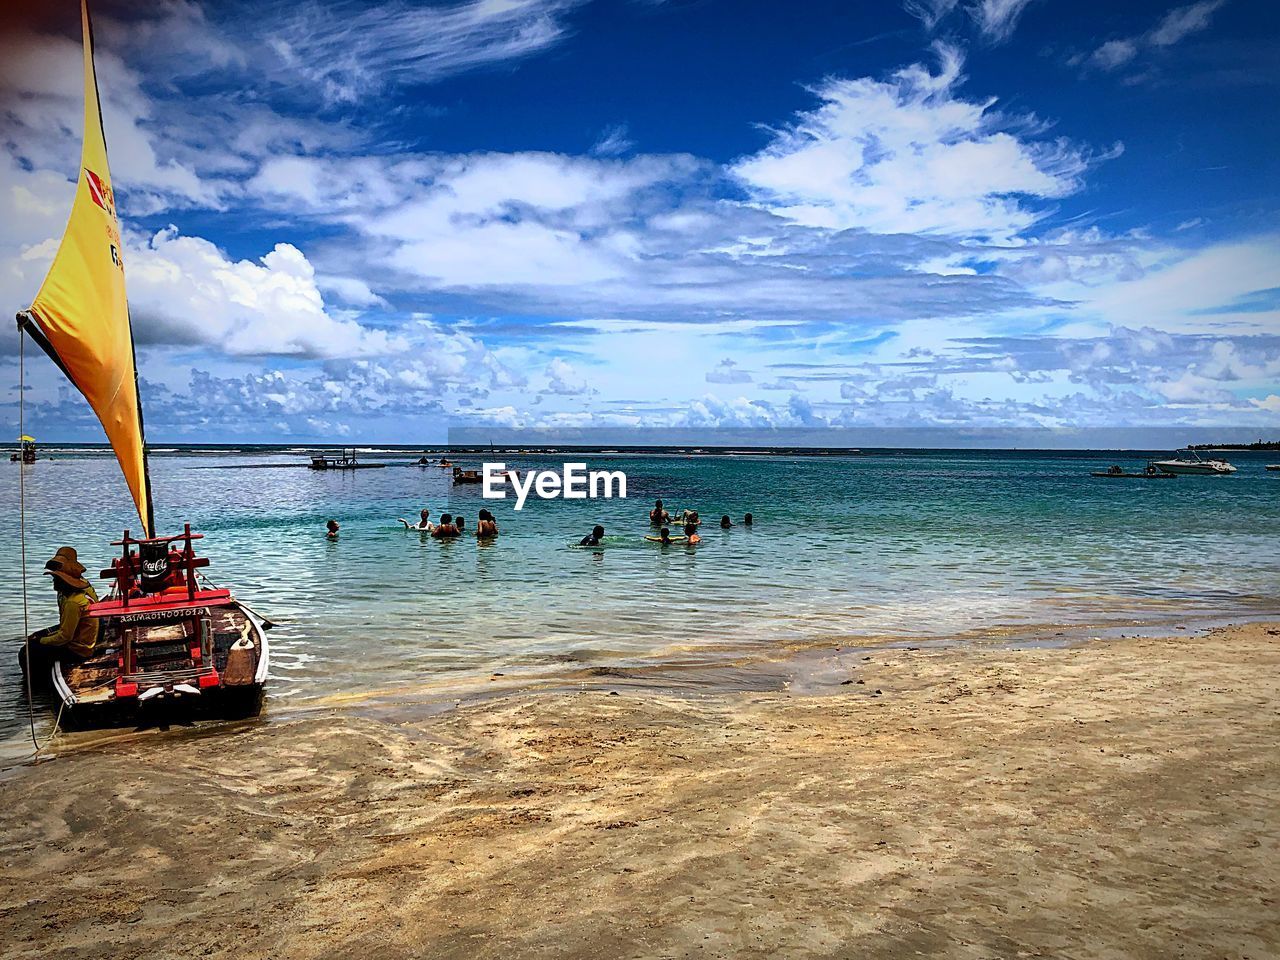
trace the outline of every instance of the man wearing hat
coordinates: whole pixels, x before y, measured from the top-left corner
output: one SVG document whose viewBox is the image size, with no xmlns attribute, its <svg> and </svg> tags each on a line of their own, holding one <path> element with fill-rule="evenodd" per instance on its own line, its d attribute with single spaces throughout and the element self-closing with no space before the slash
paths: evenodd
<svg viewBox="0 0 1280 960">
<path fill-rule="evenodd" d="M 99 633 L 99 621 L 86 615 L 88 609 L 98 598 L 92 586 L 83 576 L 86 568 L 79 562 L 74 548 L 64 545 L 45 565 L 45 575 L 50 576 L 57 595 L 60 617 L 58 626 L 32 635 L 30 644 L 24 646 L 20 659 L 26 667 L 25 655 L 29 646 L 31 658 L 40 675 L 44 675 L 55 660 L 76 661 L 85 659 L 94 655 Z"/>
</svg>

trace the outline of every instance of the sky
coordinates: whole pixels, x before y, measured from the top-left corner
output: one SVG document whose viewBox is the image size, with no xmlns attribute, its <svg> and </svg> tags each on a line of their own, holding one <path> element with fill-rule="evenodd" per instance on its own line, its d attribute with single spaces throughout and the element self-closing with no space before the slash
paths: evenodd
<svg viewBox="0 0 1280 960">
<path fill-rule="evenodd" d="M 420 443 L 493 436 L 553 439 L 890 443 L 928 436 L 930 445 L 1029 442 L 1083 446 L 1121 438 L 1131 445 L 1280 436 L 1280 5 L 1242 0 L 1125 3 L 1053 0 L 904 0 L 785 3 L 762 0 L 166 0 L 92 3 L 106 134 L 126 246 L 124 260 L 151 442 Z M 53 0 L 0 13 L 0 299 L 16 312 L 30 304 L 56 249 L 75 188 L 81 130 L 78 3 Z M 83 402 L 41 354 L 27 358 L 27 429 L 40 437 L 90 441 L 103 434 Z M 17 333 L 0 327 L 5 418 L 17 429 Z"/>
</svg>

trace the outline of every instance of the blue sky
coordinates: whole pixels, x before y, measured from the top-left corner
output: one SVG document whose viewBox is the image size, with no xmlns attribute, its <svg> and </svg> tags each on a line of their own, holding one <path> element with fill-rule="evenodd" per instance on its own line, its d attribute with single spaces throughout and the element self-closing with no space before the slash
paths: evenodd
<svg viewBox="0 0 1280 960">
<path fill-rule="evenodd" d="M 1067 4 L 1061 0 L 934 0 L 805 4 L 719 0 L 467 0 L 452 4 L 191 0 L 94 6 L 108 143 L 127 236 L 126 267 L 152 441 L 427 442 L 500 430 L 565 437 L 747 437 L 778 443 L 823 436 L 866 445 L 897 436 L 1097 439 L 1276 435 L 1280 418 L 1280 166 L 1274 108 L 1280 88 L 1280 9 L 1244 0 Z M 79 133 L 77 6 L 7 18 L 0 49 L 0 295 L 17 310 L 30 302 L 56 246 L 74 186 Z M 31 429 L 57 439 L 97 439 L 95 421 L 41 357 L 29 361 Z M 0 356 L 15 383 L 16 335 L 4 332 Z"/>
</svg>

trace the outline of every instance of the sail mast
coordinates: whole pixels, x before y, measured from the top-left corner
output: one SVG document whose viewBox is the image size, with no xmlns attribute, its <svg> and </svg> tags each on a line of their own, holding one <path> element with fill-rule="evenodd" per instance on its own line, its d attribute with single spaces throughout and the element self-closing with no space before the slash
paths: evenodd
<svg viewBox="0 0 1280 960">
<path fill-rule="evenodd" d="M 81 0 L 84 71 L 85 116 L 81 166 L 69 221 L 51 268 L 29 309 L 17 319 L 85 397 L 102 424 L 125 477 L 147 536 L 154 536 L 154 510 L 145 441 L 135 351 L 125 287 L 123 248 L 110 176 L 94 56 L 93 36 L 87 1 Z"/>
<path fill-rule="evenodd" d="M 140 518 L 143 522 L 145 532 L 148 537 L 157 536 L 154 517 L 154 503 L 149 466 L 149 456 L 145 436 L 145 427 L 136 357 L 136 352 L 130 322 L 130 351 L 134 370 L 133 385 L 137 412 L 138 432 L 141 448 L 143 491 L 145 502 L 145 517 L 140 508 Z"/>
</svg>

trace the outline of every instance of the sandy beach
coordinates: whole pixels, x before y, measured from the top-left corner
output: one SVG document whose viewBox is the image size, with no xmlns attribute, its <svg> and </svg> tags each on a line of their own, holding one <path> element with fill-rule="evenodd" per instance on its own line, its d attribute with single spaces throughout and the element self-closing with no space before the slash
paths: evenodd
<svg viewBox="0 0 1280 960">
<path fill-rule="evenodd" d="M 675 695 L 597 682 L 573 692 L 513 693 L 411 721 L 346 710 L 195 735 L 174 733 L 65 752 L 53 761 L 11 772 L 0 785 L 0 935 L 6 957 L 217 956 L 248 958 L 395 957 L 879 957 L 1266 958 L 1280 954 L 1280 627 L 1252 624 L 1166 638 L 1100 640 L 1062 649 L 951 648 L 818 653 L 805 690 Z"/>
</svg>

